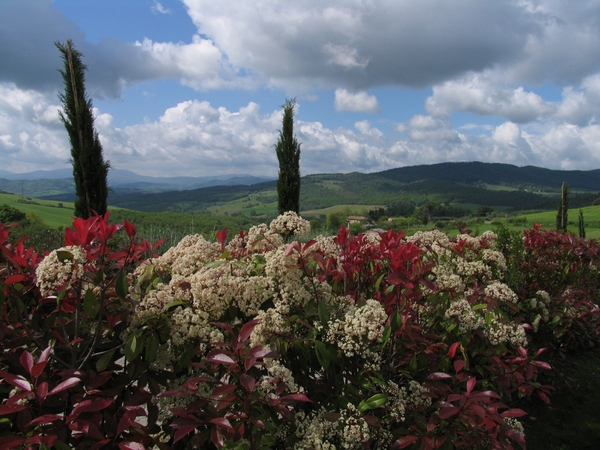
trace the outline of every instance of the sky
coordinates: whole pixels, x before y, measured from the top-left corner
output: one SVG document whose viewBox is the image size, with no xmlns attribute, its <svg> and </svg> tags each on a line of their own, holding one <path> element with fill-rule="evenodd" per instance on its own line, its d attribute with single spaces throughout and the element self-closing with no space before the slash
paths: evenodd
<svg viewBox="0 0 600 450">
<path fill-rule="evenodd" d="M 0 168 L 15 173 L 70 167 L 70 143 L 59 117 L 62 61 L 55 44 L 71 39 L 86 65 L 86 91 L 94 106 L 95 126 L 112 167 L 150 176 L 206 176 L 236 174 L 277 177 L 278 163 L 275 152 L 285 99 L 296 98 L 295 133 L 301 145 L 300 174 L 374 172 L 399 167 L 457 161 L 495 162 L 569 170 L 600 169 L 600 2 L 581 0 L 294 0 L 0 0 Z"/>
</svg>

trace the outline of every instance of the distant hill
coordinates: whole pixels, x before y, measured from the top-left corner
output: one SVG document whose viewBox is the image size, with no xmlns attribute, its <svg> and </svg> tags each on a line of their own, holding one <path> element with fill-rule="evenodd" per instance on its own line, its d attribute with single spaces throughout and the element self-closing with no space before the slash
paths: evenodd
<svg viewBox="0 0 600 450">
<path fill-rule="evenodd" d="M 570 207 L 587 206 L 600 195 L 600 170 L 580 171 L 553 170 L 530 166 L 520 167 L 507 164 L 467 162 L 462 163 L 445 163 L 397 168 L 376 173 L 318 174 L 303 177 L 301 191 L 301 211 L 317 210 L 339 205 L 385 205 L 401 202 L 419 205 L 429 200 L 439 203 L 461 205 L 471 209 L 484 204 L 502 210 L 553 209 L 563 181 L 569 183 L 571 189 Z M 276 181 L 241 175 L 237 176 L 193 178 L 189 177 L 160 178 L 144 177 L 127 171 L 111 170 L 109 205 L 149 212 L 171 211 L 178 212 L 211 212 L 235 214 L 259 214 L 275 211 L 277 198 Z M 0 189 L 20 194 L 19 186 L 6 188 L 4 183 L 21 183 L 23 190 L 28 182 L 39 191 L 45 190 L 46 195 L 28 195 L 61 201 L 72 201 L 74 196 L 72 187 L 67 191 L 69 179 L 49 179 L 42 180 L 0 180 Z"/>
<path fill-rule="evenodd" d="M 199 177 L 152 177 L 139 175 L 131 171 L 119 169 L 110 169 L 108 176 L 108 184 L 113 191 L 122 194 L 134 194 L 160 192 L 175 190 L 186 190 L 219 185 L 249 185 L 263 182 L 273 179 L 266 177 L 256 177 L 251 175 L 239 174 Z M 26 173 L 12 173 L 0 170 L 0 189 L 4 191 L 34 197 L 62 196 L 61 199 L 67 201 L 73 201 L 75 190 L 71 168 L 44 171 L 40 170 Z"/>
<path fill-rule="evenodd" d="M 530 186 L 543 187 L 558 189 L 564 182 L 568 183 L 571 189 L 579 189 L 593 191 L 600 191 L 600 169 L 586 171 L 576 170 L 554 170 L 532 166 L 519 167 L 507 164 L 475 162 L 454 162 L 452 163 L 445 163 L 397 168 L 381 172 L 374 175 L 393 180 L 408 183 L 424 180 L 435 180 L 473 185 L 483 183 L 493 185 Z"/>
</svg>

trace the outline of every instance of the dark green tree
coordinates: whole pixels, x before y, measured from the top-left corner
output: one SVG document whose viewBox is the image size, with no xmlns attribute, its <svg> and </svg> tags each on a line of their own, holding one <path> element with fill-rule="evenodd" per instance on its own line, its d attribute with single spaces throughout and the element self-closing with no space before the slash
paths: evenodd
<svg viewBox="0 0 600 450">
<path fill-rule="evenodd" d="M 301 181 L 299 164 L 300 156 L 300 145 L 293 133 L 294 117 L 296 105 L 296 99 L 286 100 L 283 106 L 283 116 L 279 139 L 275 147 L 279 163 L 279 176 L 277 184 L 278 200 L 278 210 L 281 215 L 288 211 L 293 211 L 299 214 L 300 204 L 300 189 Z"/>
<path fill-rule="evenodd" d="M 75 212 L 76 217 L 88 218 L 95 213 L 103 215 L 107 210 L 107 198 L 108 194 L 107 177 L 110 166 L 109 162 L 104 160 L 102 146 L 97 132 L 94 127 L 94 120 L 91 100 L 87 96 L 85 90 L 85 72 L 87 68 L 81 61 L 82 54 L 73 48 L 72 42 L 68 40 L 65 45 L 58 42 L 55 44 L 59 50 L 64 61 L 64 70 L 60 70 L 63 77 L 65 92 L 58 95 L 63 105 L 64 112 L 60 112 L 60 117 L 68 133 L 71 146 L 71 160 L 76 191 Z"/>
<path fill-rule="evenodd" d="M 567 231 L 568 205 L 568 184 L 563 182 L 561 192 L 561 196 L 559 202 L 558 210 L 556 218 L 556 229 L 558 230 Z"/>
<path fill-rule="evenodd" d="M 579 237 L 581 238 L 585 238 L 586 236 L 585 231 L 585 227 L 583 213 L 581 209 L 579 211 L 579 221 L 578 225 L 579 231 Z"/>
</svg>

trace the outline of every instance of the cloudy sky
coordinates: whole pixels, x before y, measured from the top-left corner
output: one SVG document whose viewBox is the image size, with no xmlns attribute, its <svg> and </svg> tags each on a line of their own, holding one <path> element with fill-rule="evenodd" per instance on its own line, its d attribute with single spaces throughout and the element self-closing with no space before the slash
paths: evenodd
<svg viewBox="0 0 600 450">
<path fill-rule="evenodd" d="M 71 39 L 87 64 L 86 87 L 94 108 L 104 152 L 113 167 L 153 176 L 244 174 L 277 176 L 278 165 L 274 149 L 281 123 L 281 104 L 288 98 L 297 97 L 295 132 L 301 144 L 301 173 L 374 172 L 396 167 L 452 161 L 481 161 L 584 170 L 600 168 L 600 17 L 599 1 L 351 0 L 239 1 L 185 0 L 1 0 L 0 5 L 0 156 L 3 170 L 15 172 L 69 167 L 70 146 L 59 116 L 62 60 L 53 42 Z"/>
</svg>

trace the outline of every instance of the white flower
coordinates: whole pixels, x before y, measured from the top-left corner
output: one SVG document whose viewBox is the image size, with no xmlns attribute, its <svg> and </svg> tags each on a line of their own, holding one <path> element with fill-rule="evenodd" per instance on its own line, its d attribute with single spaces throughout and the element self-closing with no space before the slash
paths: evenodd
<svg viewBox="0 0 600 450">
<path fill-rule="evenodd" d="M 41 294 L 45 297 L 59 294 L 62 289 L 66 286 L 80 280 L 84 273 L 84 267 L 86 263 L 87 257 L 85 250 L 79 246 L 66 246 L 53 251 L 45 257 L 36 270 L 37 285 L 40 289 Z"/>
</svg>

